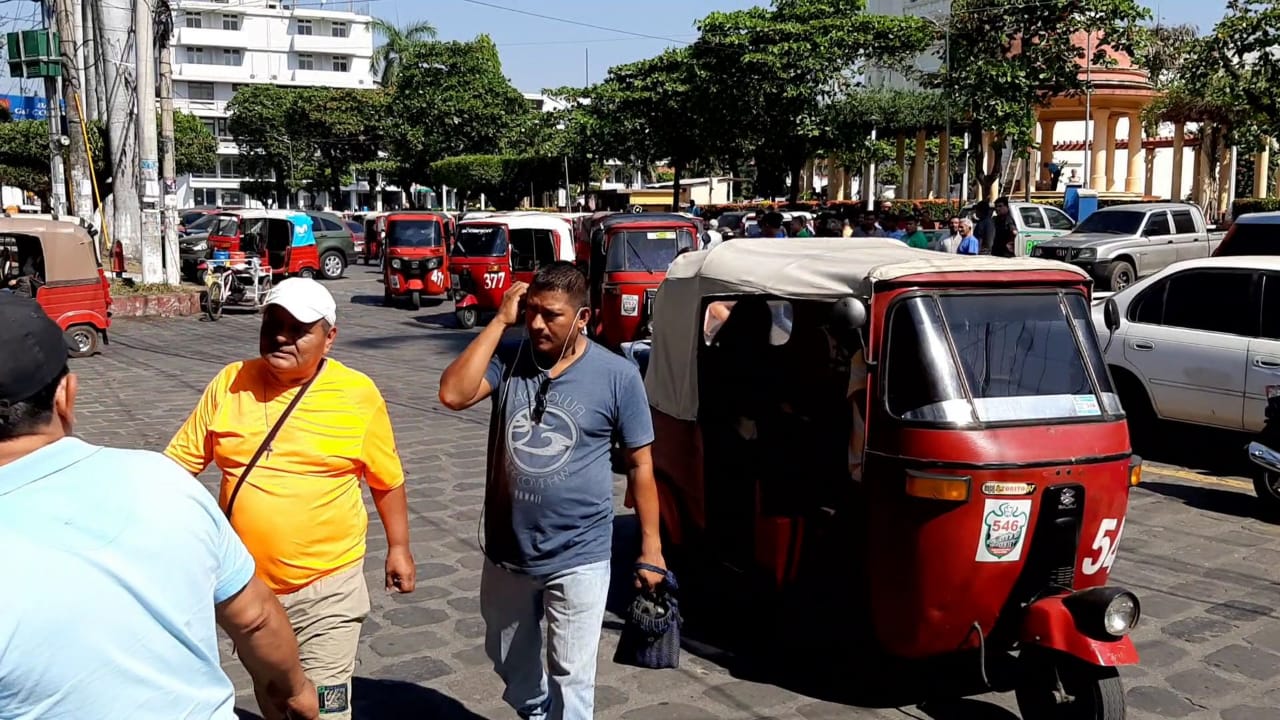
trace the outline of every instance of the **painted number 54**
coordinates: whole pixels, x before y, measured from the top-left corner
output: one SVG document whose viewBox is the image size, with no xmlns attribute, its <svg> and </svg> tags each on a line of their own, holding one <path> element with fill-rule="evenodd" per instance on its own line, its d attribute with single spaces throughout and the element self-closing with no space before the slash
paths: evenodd
<svg viewBox="0 0 1280 720">
<path fill-rule="evenodd" d="M 1101 521 L 1091 549 L 1091 555 L 1085 558 L 1081 568 L 1085 575 L 1093 575 L 1104 569 L 1110 570 L 1116 558 L 1119 544 L 1124 528 L 1124 522 L 1115 518 L 1106 518 Z"/>
</svg>

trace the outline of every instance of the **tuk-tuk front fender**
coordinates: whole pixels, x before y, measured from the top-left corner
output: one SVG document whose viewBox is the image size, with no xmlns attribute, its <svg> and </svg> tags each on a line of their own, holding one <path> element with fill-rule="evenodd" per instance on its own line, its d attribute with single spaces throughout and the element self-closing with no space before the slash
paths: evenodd
<svg viewBox="0 0 1280 720">
<path fill-rule="evenodd" d="M 1139 657 L 1131 637 L 1127 635 L 1116 640 L 1102 641 L 1088 636 L 1078 628 L 1074 617 L 1063 601 L 1063 595 L 1038 600 L 1028 607 L 1022 624 L 1021 641 L 1024 645 L 1033 645 L 1062 652 L 1095 666 L 1112 667 L 1135 665 L 1139 662 Z"/>
<path fill-rule="evenodd" d="M 477 305 L 478 301 L 475 295 L 467 293 L 455 301 L 455 306 L 460 309 Z"/>
</svg>

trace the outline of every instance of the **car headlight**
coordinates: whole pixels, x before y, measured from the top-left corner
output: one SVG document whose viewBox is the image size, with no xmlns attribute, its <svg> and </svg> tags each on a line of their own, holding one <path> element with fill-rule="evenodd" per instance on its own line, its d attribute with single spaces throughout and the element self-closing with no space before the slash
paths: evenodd
<svg viewBox="0 0 1280 720">
<path fill-rule="evenodd" d="M 1078 260 L 1095 260 L 1097 256 L 1097 248 L 1081 248 L 1074 251 L 1073 257 Z"/>
<path fill-rule="evenodd" d="M 208 243 L 204 241 L 189 245 L 189 250 L 195 252 L 200 252 L 207 251 L 208 247 Z"/>
<path fill-rule="evenodd" d="M 1115 641 L 1127 635 L 1139 624 L 1141 613 L 1139 599 L 1132 593 L 1119 587 L 1098 587 L 1070 594 L 1062 600 L 1075 620 L 1078 628 L 1086 635 L 1100 641 Z"/>
<path fill-rule="evenodd" d="M 397 258 L 393 258 L 391 262 L 391 267 L 396 270 L 400 270 L 402 266 L 401 260 Z"/>
</svg>

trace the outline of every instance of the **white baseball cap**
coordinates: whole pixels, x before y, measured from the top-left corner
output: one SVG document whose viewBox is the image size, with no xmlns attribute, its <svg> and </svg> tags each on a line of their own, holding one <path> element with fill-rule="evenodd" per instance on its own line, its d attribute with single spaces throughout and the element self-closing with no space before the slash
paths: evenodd
<svg viewBox="0 0 1280 720">
<path fill-rule="evenodd" d="M 336 325 L 336 303 L 330 292 L 320 282 L 309 278 L 293 277 L 285 280 L 274 286 L 266 298 L 265 305 L 269 306 L 274 305 L 279 306 L 288 312 L 299 322 L 310 323 L 325 319 L 331 326 Z"/>
</svg>

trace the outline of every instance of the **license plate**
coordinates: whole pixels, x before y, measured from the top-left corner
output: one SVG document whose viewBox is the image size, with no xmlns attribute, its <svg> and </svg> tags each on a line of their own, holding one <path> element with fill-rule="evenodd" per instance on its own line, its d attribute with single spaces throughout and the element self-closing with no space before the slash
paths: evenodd
<svg viewBox="0 0 1280 720">
<path fill-rule="evenodd" d="M 390 279 L 391 289 L 399 289 L 401 285 L 399 277 L 393 275 Z"/>
</svg>

